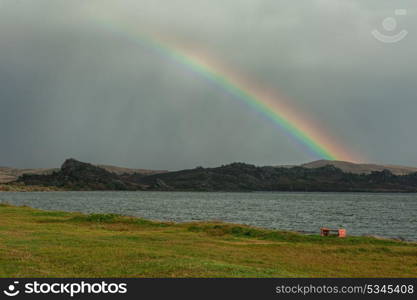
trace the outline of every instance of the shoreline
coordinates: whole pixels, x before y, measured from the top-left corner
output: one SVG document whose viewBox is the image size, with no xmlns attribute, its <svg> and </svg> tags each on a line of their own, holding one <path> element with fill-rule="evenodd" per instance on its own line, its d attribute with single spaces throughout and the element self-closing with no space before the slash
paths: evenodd
<svg viewBox="0 0 417 300">
<path fill-rule="evenodd" d="M 283 232 L 302 235 L 305 236 L 320 236 L 318 227 L 317 232 L 299 230 L 295 230 L 275 229 L 271 228 L 245 224 L 241 223 L 234 223 L 225 221 L 217 220 L 209 220 L 187 221 L 183 222 L 177 221 L 166 221 L 158 219 L 150 219 L 137 216 L 126 215 L 113 213 L 87 213 L 76 211 L 66 211 L 51 209 L 52 210 L 44 209 L 40 209 L 26 205 L 16 205 L 5 202 L 0 202 L 0 207 L 4 206 L 9 207 L 24 208 L 28 208 L 41 211 L 54 213 L 55 212 L 71 214 L 78 214 L 86 216 L 97 215 L 106 215 L 113 216 L 116 218 L 127 218 L 135 220 L 144 220 L 147 222 L 151 222 L 165 224 L 177 225 L 197 223 L 218 224 L 237 226 L 255 229 L 255 230 Z M 417 240 L 405 239 L 403 238 L 387 237 L 369 234 L 355 235 L 348 234 L 348 237 L 361 238 L 371 238 L 381 240 L 386 240 L 391 241 L 417 244 Z"/>
<path fill-rule="evenodd" d="M 239 278 L 244 277 L 261 278 L 284 277 L 412 277 L 415 272 L 417 244 L 386 239 L 349 236 L 345 238 L 329 237 L 285 231 L 271 230 L 243 225 L 219 222 L 200 222 L 182 223 L 150 221 L 145 219 L 108 214 L 87 214 L 40 210 L 27 207 L 0 204 L 0 231 L 1 235 L 0 277 L 146 277 L 171 278 L 208 277 L 212 278 L 227 277 Z M 323 263 L 329 260 L 333 263 Z"/>
<path fill-rule="evenodd" d="M 170 190 L 164 189 L 158 190 L 154 189 L 136 190 L 100 190 L 78 189 L 71 189 L 52 186 L 26 185 L 22 184 L 0 183 L 0 193 L 3 192 L 165 192 L 170 193 L 181 192 L 204 193 L 324 193 L 328 194 L 333 193 L 341 193 L 339 194 L 348 193 L 357 194 L 361 193 L 374 194 L 417 194 L 417 191 L 398 191 L 388 190 L 384 191 L 364 190 L 348 190 L 336 191 L 322 190 L 324 191 L 316 190 L 311 191 L 299 190 L 231 190 L 215 190 Z"/>
<path fill-rule="evenodd" d="M 19 184 L 0 184 L 0 193 L 3 192 L 40 192 L 61 191 L 68 191 L 63 189 L 57 187 L 49 186 L 48 187 L 44 186 L 30 186 Z"/>
</svg>

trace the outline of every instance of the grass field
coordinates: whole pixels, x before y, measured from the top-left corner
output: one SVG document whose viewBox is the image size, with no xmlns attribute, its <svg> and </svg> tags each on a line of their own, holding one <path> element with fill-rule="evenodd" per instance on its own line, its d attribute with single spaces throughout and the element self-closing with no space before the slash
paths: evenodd
<svg viewBox="0 0 417 300">
<path fill-rule="evenodd" d="M 344 239 L 269 230 L 239 225 L 222 223 L 192 223 L 182 224 L 153 222 L 141 219 L 111 215 L 86 215 L 75 213 L 36 210 L 28 207 L 16 207 L 0 203 L 0 277 L 417 277 L 417 244 L 378 239 L 367 237 L 349 237 Z"/>
</svg>

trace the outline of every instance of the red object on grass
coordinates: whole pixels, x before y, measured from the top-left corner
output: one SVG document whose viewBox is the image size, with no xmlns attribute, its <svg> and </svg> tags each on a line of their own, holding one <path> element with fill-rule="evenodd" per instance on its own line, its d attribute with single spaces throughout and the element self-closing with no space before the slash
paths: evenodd
<svg viewBox="0 0 417 300">
<path fill-rule="evenodd" d="M 324 227 L 323 227 L 321 228 L 320 229 L 320 235 L 323 236 L 327 236 L 331 235 L 331 232 L 336 232 L 338 236 L 338 237 L 342 238 L 346 237 L 346 229 L 332 229 Z"/>
</svg>

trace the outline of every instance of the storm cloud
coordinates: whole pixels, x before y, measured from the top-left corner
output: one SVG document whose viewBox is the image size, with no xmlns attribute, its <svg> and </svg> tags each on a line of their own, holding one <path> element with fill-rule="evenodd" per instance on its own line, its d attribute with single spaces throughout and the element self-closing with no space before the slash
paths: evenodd
<svg viewBox="0 0 417 300">
<path fill-rule="evenodd" d="M 306 162 L 315 158 L 262 116 L 239 104 L 232 97 L 197 74 L 135 41 L 134 36 L 126 36 L 116 20 L 126 20 L 139 33 L 157 33 L 179 41 L 196 52 L 203 51 L 237 73 L 263 87 L 287 98 L 314 122 L 349 149 L 370 162 L 400 164 L 417 166 L 417 142 L 415 138 L 417 103 L 417 70 L 416 51 L 417 5 L 415 1 L 269 0 L 112 0 L 0 0 L 0 165 L 23 167 L 55 167 L 68 157 L 92 162 L 134 167 L 172 170 L 198 166 L 214 166 L 235 161 L 241 161 L 262 165 L 270 165 Z M 408 29 L 408 36 L 397 43 L 389 44 L 376 40 L 371 32 L 376 29 L 388 36 Z M 388 17 L 396 17 L 398 28 L 389 33 L 381 23 Z M 406 9 L 407 15 L 395 15 L 395 9 Z M 102 16 L 115 21 L 100 21 Z"/>
</svg>

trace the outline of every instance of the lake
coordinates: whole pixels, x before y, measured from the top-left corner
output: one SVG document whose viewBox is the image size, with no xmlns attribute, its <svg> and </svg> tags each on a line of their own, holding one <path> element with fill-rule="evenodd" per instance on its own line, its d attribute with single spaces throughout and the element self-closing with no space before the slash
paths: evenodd
<svg viewBox="0 0 417 300">
<path fill-rule="evenodd" d="M 373 235 L 394 238 L 401 238 L 417 241 L 417 194 L 322 193 L 268 192 L 238 193 L 171 192 L 30 192 L 26 193 L 0 192 L 0 203 L 9 203 L 15 205 L 27 205 L 38 209 L 72 211 L 90 213 L 114 213 L 156 220 L 175 221 L 180 222 L 216 220 L 251 225 L 268 228 L 315 233 L 319 233 L 319 228 L 323 226 L 337 228 L 343 225 L 349 235 Z"/>
</svg>

